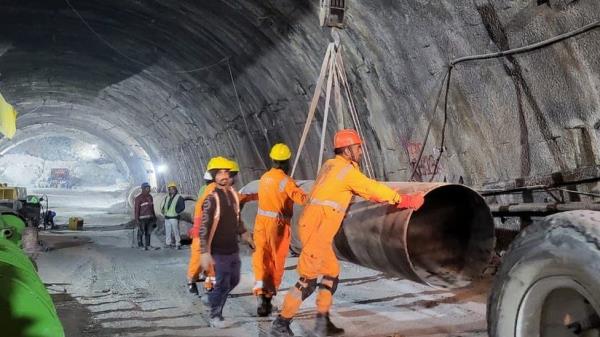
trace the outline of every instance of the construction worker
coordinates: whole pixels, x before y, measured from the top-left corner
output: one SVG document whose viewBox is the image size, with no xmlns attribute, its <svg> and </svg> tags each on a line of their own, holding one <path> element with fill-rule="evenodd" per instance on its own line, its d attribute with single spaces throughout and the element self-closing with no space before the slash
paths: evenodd
<svg viewBox="0 0 600 337">
<path fill-rule="evenodd" d="M 242 209 L 245 203 L 258 200 L 258 193 L 239 193 L 238 191 L 238 195 L 240 199 L 240 204 Z M 236 181 L 236 177 L 238 176 L 240 169 L 239 165 L 238 164 L 235 160 L 231 160 L 232 168 L 230 171 L 231 180 L 230 181 L 230 186 L 234 186 Z"/>
<path fill-rule="evenodd" d="M 54 217 L 56 216 L 56 212 L 53 211 L 53 210 L 48 210 L 44 215 L 43 224 L 44 230 L 46 230 L 48 226 L 50 230 L 55 228 Z"/>
<path fill-rule="evenodd" d="M 315 182 L 308 201 L 299 219 L 299 235 L 303 248 L 299 258 L 297 270 L 300 276 L 298 282 L 293 286 L 285 297 L 281 312 L 271 327 L 271 336 L 293 336 L 289 324 L 304 300 L 318 288 L 316 303 L 317 315 L 314 334 L 319 337 L 323 336 L 341 334 L 344 330 L 336 327 L 329 319 L 329 311 L 332 304 L 332 297 L 336 290 L 339 280 L 340 268 L 333 249 L 333 238 L 338 231 L 353 195 L 358 195 L 368 200 L 395 205 L 399 208 L 416 210 L 421 207 L 424 201 L 424 193 L 401 195 L 387 186 L 371 179 L 362 174 L 358 167 L 362 154 L 362 140 L 355 130 L 345 129 L 337 132 L 334 139 L 335 158 L 328 160 L 321 169 Z"/>
<path fill-rule="evenodd" d="M 291 225 L 290 221 L 293 215 L 293 204 L 305 205 L 308 196 L 298 187 L 293 179 L 287 175 L 289 168 L 289 163 L 292 153 L 287 145 L 279 143 L 273 146 L 270 152 L 270 157 L 272 161 L 272 168 L 260 178 L 258 188 L 258 208 L 254 228 L 254 241 L 256 248 L 252 258 L 253 269 L 255 276 L 255 283 L 253 291 L 258 300 L 257 314 L 262 317 L 270 315 L 272 308 L 271 302 L 281 283 L 291 238 Z"/>
<path fill-rule="evenodd" d="M 210 172 L 206 171 L 203 177 L 204 183 L 200 189 L 198 193 L 198 199 L 204 194 L 204 190 L 208 187 L 207 186 L 213 182 Z"/>
<path fill-rule="evenodd" d="M 241 263 L 237 236 L 241 235 L 244 240 L 250 242 L 249 234 L 245 229 L 240 219 L 240 199 L 238 194 L 231 185 L 232 178 L 231 174 L 232 162 L 228 160 L 215 163 L 210 171 L 216 185 L 214 191 L 207 196 L 202 205 L 202 222 L 200 228 L 200 233 L 201 264 L 203 269 L 207 270 L 213 265 L 216 275 L 216 282 L 213 290 L 207 294 L 210 306 L 210 317 L 209 322 L 212 327 L 221 328 L 228 328 L 232 324 L 223 318 L 222 312 L 228 295 L 239 283 L 241 275 Z"/>
<path fill-rule="evenodd" d="M 142 190 L 141 194 L 136 197 L 134 201 L 134 220 L 138 228 L 138 232 L 137 236 L 138 240 L 138 247 L 148 250 L 150 247 L 152 229 L 156 227 L 156 216 L 154 211 L 153 198 L 150 193 L 151 187 L 146 181 L 141 186 Z M 143 238 L 146 240 L 143 242 Z"/>
<path fill-rule="evenodd" d="M 166 247 L 174 247 L 179 251 L 181 248 L 181 242 L 179 228 L 179 223 L 180 215 L 185 209 L 185 202 L 183 197 L 178 192 L 176 182 L 169 182 L 167 186 L 169 194 L 165 198 L 161 207 L 161 211 L 165 218 L 165 227 Z M 175 244 L 173 244 L 173 236 L 175 240 Z"/>
<path fill-rule="evenodd" d="M 204 179 L 207 183 L 204 188 L 200 190 L 200 194 L 195 205 L 193 223 L 193 227 L 190 229 L 189 234 L 192 239 L 190 250 L 190 260 L 188 266 L 187 276 L 188 280 L 188 289 L 191 294 L 199 295 L 199 294 L 196 282 L 205 282 L 205 289 L 207 279 L 211 289 L 214 276 L 214 271 L 208 270 L 202 274 L 200 257 L 201 259 L 199 233 L 202 216 L 202 206 L 207 196 L 214 191 L 216 185 L 209 171 L 214 169 L 218 166 L 225 166 L 228 168 L 232 168 L 232 163 L 223 157 L 212 157 L 207 164 L 207 170 L 204 176 Z M 210 181 L 207 177 L 206 173 L 210 175 Z M 207 278 L 206 275 L 207 273 L 211 275 Z"/>
</svg>

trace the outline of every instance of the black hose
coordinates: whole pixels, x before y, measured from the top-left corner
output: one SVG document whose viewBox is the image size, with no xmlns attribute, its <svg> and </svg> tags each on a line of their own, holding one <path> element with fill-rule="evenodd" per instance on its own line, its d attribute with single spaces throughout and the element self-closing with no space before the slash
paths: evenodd
<svg viewBox="0 0 600 337">
<path fill-rule="evenodd" d="M 591 23 L 573 31 L 565 33 L 543 41 L 529 45 L 498 52 L 460 57 L 450 61 L 448 66 L 448 70 L 443 80 L 446 80 L 446 86 L 444 112 L 444 119 L 441 133 L 440 151 L 436 159 L 434 170 L 430 179 L 430 183 L 436 175 L 440 159 L 444 149 L 445 135 L 447 120 L 448 96 L 449 96 L 450 84 L 452 69 L 458 64 L 471 61 L 497 58 L 530 52 L 539 49 L 541 49 L 600 27 L 600 21 L 596 21 L 595 23 Z M 433 108 L 432 114 L 432 118 L 429 123 L 423 143 L 418 157 L 409 180 L 412 180 L 419 166 L 429 135 L 442 90 L 445 87 L 442 85 Z"/>
<path fill-rule="evenodd" d="M 480 60 L 504 57 L 528 52 L 543 48 L 581 34 L 596 28 L 600 28 L 600 21 L 584 26 L 576 30 L 566 33 L 557 36 L 537 43 L 521 47 L 498 52 L 485 54 L 466 56 L 454 59 L 449 64 L 451 68 L 460 63 L 476 60 Z"/>
</svg>

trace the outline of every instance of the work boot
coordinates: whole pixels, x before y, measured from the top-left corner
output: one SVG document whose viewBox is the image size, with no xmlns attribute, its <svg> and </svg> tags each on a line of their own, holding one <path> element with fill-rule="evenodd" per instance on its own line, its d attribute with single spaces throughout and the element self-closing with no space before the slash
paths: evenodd
<svg viewBox="0 0 600 337">
<path fill-rule="evenodd" d="M 265 317 L 270 315 L 272 311 L 273 307 L 271 302 L 272 298 L 264 295 L 260 295 L 258 298 L 258 302 L 257 313 L 259 317 Z"/>
<path fill-rule="evenodd" d="M 273 320 L 273 323 L 269 332 L 269 336 L 272 337 L 293 337 L 294 335 L 290 327 L 291 319 L 286 319 L 281 316 L 278 316 L 274 322 Z"/>
<path fill-rule="evenodd" d="M 226 320 L 222 317 L 213 317 L 215 318 L 210 318 L 209 322 L 210 326 L 214 328 L 223 329 L 231 327 L 233 324 L 233 322 Z"/>
<path fill-rule="evenodd" d="M 194 282 L 190 282 L 192 283 L 188 283 L 188 289 L 189 293 L 197 295 L 199 295 L 199 290 L 198 292 L 197 284 Z"/>
<path fill-rule="evenodd" d="M 318 313 L 316 319 L 316 323 L 315 328 L 313 331 L 315 337 L 319 337 L 334 336 L 343 334 L 345 330 L 341 328 L 336 327 L 331 321 L 328 314 L 322 314 Z"/>
<path fill-rule="evenodd" d="M 149 249 L 148 245 L 147 247 L 146 245 L 144 248 L 145 251 L 148 251 Z"/>
</svg>

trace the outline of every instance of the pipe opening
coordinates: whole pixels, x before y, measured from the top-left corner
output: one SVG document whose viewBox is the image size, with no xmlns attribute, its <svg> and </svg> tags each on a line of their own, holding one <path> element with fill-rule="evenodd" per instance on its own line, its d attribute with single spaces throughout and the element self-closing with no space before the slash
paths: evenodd
<svg viewBox="0 0 600 337">
<path fill-rule="evenodd" d="M 468 188 L 458 185 L 445 185 L 432 190 L 426 196 L 426 201 L 423 207 L 411 216 L 407 230 L 407 248 L 410 261 L 417 275 L 425 282 L 433 286 L 444 288 L 454 288 L 466 286 L 475 278 L 479 276 L 487 265 L 494 245 L 494 225 L 489 209 L 481 197 L 475 192 Z"/>
</svg>

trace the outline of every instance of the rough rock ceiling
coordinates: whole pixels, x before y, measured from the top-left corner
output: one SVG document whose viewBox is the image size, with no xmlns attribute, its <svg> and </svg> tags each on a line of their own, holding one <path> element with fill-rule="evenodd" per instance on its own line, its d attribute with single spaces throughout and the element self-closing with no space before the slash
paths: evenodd
<svg viewBox="0 0 600 337">
<path fill-rule="evenodd" d="M 233 156 L 241 162 L 243 181 L 253 179 L 261 172 L 270 145 L 279 140 L 297 146 L 317 74 L 330 33 L 317 26 L 317 0 L 156 1 L 72 0 L 5 0 L 0 3 L 0 90 L 21 112 L 18 124 L 23 133 L 35 124 L 58 125 L 57 130 L 75 129 L 104 140 L 114 153 L 134 154 L 134 159 L 124 159 L 135 179 L 142 179 L 153 163 L 169 163 L 172 178 L 186 182 L 183 189 L 194 192 L 199 184 L 205 161 L 215 153 Z M 430 118 L 432 102 L 448 60 L 458 56 L 508 49 L 545 39 L 600 19 L 600 2 L 592 0 L 566 1 L 484 0 L 400 1 L 350 1 L 348 26 L 342 36 L 348 73 L 375 160 L 378 179 L 407 180 Z M 599 156 L 595 126 L 600 119 L 599 70 L 600 32 L 594 31 L 541 51 L 502 60 L 484 61 L 458 67 L 453 78 L 445 148 L 435 180 L 457 181 L 461 175 L 467 183 L 478 184 L 597 163 Z M 429 180 L 441 137 L 441 119 L 438 111 L 420 169 L 422 179 Z M 318 122 L 307 141 L 311 156 L 303 156 L 299 178 L 314 177 L 319 137 Z M 230 81 L 229 63 L 250 132 L 249 137 Z M 328 135 L 333 135 L 335 123 L 331 123 Z"/>
</svg>

